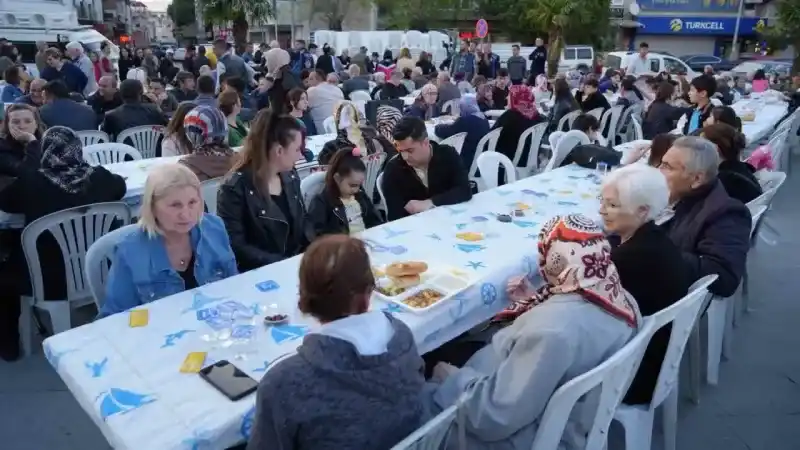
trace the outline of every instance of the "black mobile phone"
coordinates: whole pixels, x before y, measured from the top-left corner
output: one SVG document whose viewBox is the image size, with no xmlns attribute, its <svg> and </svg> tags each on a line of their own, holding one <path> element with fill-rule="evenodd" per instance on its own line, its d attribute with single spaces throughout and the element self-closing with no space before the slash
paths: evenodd
<svg viewBox="0 0 800 450">
<path fill-rule="evenodd" d="M 236 401 L 245 397 L 253 392 L 257 389 L 258 383 L 244 372 L 225 359 L 215 363 L 200 370 L 199 375 L 206 381 L 231 400 Z"/>
</svg>

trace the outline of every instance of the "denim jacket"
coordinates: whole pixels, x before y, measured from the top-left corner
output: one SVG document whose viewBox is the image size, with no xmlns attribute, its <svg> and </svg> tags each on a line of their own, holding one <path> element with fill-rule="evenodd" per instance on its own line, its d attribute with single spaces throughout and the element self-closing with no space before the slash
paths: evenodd
<svg viewBox="0 0 800 450">
<path fill-rule="evenodd" d="M 160 237 L 152 238 L 141 228 L 124 237 L 117 245 L 106 285 L 106 297 L 98 317 L 104 317 L 184 291 L 186 286 L 179 273 L 171 267 L 163 241 Z M 199 286 L 215 282 L 234 275 L 238 274 L 237 266 L 223 222 L 219 217 L 206 213 L 201 221 L 190 232 L 194 255 L 194 275 Z"/>
</svg>

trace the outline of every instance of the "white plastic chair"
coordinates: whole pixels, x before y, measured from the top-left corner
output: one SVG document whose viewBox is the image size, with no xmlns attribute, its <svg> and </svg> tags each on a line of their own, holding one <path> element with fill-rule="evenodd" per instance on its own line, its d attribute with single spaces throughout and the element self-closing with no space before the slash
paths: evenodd
<svg viewBox="0 0 800 450">
<path fill-rule="evenodd" d="M 551 397 L 539 422 L 539 426 L 531 450 L 553 450 L 558 448 L 567 422 L 577 401 L 595 388 L 600 387 L 599 402 L 590 432 L 586 436 L 585 450 L 603 450 L 607 445 L 607 432 L 615 411 L 627 390 L 638 368 L 647 345 L 655 330 L 654 321 L 645 318 L 638 332 L 626 345 L 595 368 L 563 384 Z"/>
<path fill-rule="evenodd" d="M 128 155 L 134 160 L 141 160 L 142 156 L 137 149 L 127 144 L 107 142 L 108 143 L 101 143 L 84 146 L 82 151 L 84 160 L 92 166 L 96 166 L 123 162 Z"/>
<path fill-rule="evenodd" d="M 551 150 L 555 148 L 558 142 L 565 133 L 566 132 L 560 131 L 553 131 L 548 137 L 548 141 L 549 147 Z"/>
<path fill-rule="evenodd" d="M 140 152 L 143 158 L 152 158 L 156 156 L 159 141 L 164 135 L 165 127 L 158 125 L 146 125 L 127 129 L 121 132 L 117 137 L 117 143 L 126 143 L 126 139 L 132 141 L 132 146 Z"/>
<path fill-rule="evenodd" d="M 217 197 L 220 185 L 223 179 L 222 177 L 217 177 L 219 178 L 210 179 L 201 183 L 201 189 L 202 197 L 206 206 L 207 211 L 212 214 L 216 214 L 217 208 Z"/>
<path fill-rule="evenodd" d="M 577 130 L 571 130 L 563 135 L 558 141 L 552 152 L 552 155 L 543 172 L 547 172 L 559 167 L 573 149 L 579 145 L 587 145 L 591 143 L 587 135 L 581 131 Z"/>
<path fill-rule="evenodd" d="M 98 310 L 102 308 L 105 298 L 105 286 L 107 279 L 110 266 L 116 246 L 121 239 L 137 229 L 138 224 L 132 224 L 121 227 L 102 236 L 91 245 L 86 253 L 85 268 L 84 266 L 85 277 L 89 285 L 90 290 Z"/>
<path fill-rule="evenodd" d="M 439 145 L 446 145 L 451 146 L 460 154 L 462 150 L 464 141 L 467 135 L 466 131 L 461 133 L 457 133 L 439 142 Z"/>
<path fill-rule="evenodd" d="M 469 176 L 470 180 L 477 182 L 477 169 L 478 171 L 477 161 L 481 153 L 488 151 L 495 151 L 498 140 L 503 127 L 492 130 L 486 134 L 478 143 L 474 157 L 469 170 Z"/>
<path fill-rule="evenodd" d="M 516 172 L 514 164 L 508 157 L 501 153 L 495 151 L 493 152 L 484 152 L 478 157 L 477 162 L 478 167 L 481 173 L 481 182 L 483 186 L 483 190 L 493 189 L 499 186 L 498 173 L 498 168 L 502 165 L 504 169 L 506 178 L 506 183 L 509 184 L 516 182 Z"/>
<path fill-rule="evenodd" d="M 459 99 L 453 99 L 446 102 L 442 105 L 442 113 L 447 114 L 453 116 L 458 116 L 460 112 Z"/>
<path fill-rule="evenodd" d="M 84 147 L 95 144 L 111 142 L 111 140 L 107 133 L 97 130 L 86 130 L 82 131 L 76 131 L 77 136 L 81 139 L 82 144 Z"/>
<path fill-rule="evenodd" d="M 370 199 L 372 199 L 374 195 L 377 179 L 386 157 L 386 153 L 380 152 L 364 157 L 364 161 L 366 168 L 365 180 L 362 186 Z"/>
<path fill-rule="evenodd" d="M 616 105 L 606 110 L 601 119 L 600 129 L 604 137 L 608 141 L 614 145 L 614 140 L 616 136 L 620 119 L 624 109 L 624 106 L 620 105 Z"/>
<path fill-rule="evenodd" d="M 386 202 L 386 198 L 384 194 L 383 183 L 383 178 L 384 174 L 382 171 L 378 176 L 376 182 L 376 186 L 379 194 L 380 200 L 380 208 L 384 211 L 388 211 L 387 203 Z"/>
<path fill-rule="evenodd" d="M 576 110 L 564 115 L 558 122 L 557 131 L 562 131 L 565 129 L 570 132 L 573 123 L 577 117 L 583 113 L 581 110 Z"/>
<path fill-rule="evenodd" d="M 463 401 L 460 401 L 444 410 L 414 432 L 391 448 L 391 450 L 437 450 L 442 448 L 451 430 Z M 459 425 L 458 430 L 460 448 L 466 449 L 466 437 L 464 427 Z"/>
<path fill-rule="evenodd" d="M 635 141 L 644 139 L 643 131 L 642 126 L 639 120 L 635 117 L 631 117 L 631 122 L 633 137 L 628 141 Z"/>
<path fill-rule="evenodd" d="M 326 134 L 335 134 L 337 130 L 336 129 L 336 125 L 333 116 L 329 116 L 331 117 L 326 118 L 323 123 L 323 127 L 324 129 Z"/>
<path fill-rule="evenodd" d="M 365 102 L 367 102 L 371 100 L 371 98 L 370 93 L 362 90 L 357 90 L 359 91 L 355 91 L 351 92 L 349 96 L 351 101 L 356 102 L 360 101 Z"/>
<path fill-rule="evenodd" d="M 685 297 L 667 308 L 649 317 L 657 331 L 671 322 L 672 326 L 671 335 L 650 405 L 634 405 L 620 404 L 617 408 L 614 419 L 621 423 L 625 430 L 626 449 L 640 449 L 647 450 L 651 449 L 652 432 L 656 408 L 662 405 L 662 420 L 664 435 L 664 450 L 676 450 L 679 370 L 684 350 L 708 295 L 708 286 L 717 279 L 717 275 L 708 275 L 694 283 Z"/>
<path fill-rule="evenodd" d="M 312 199 L 324 189 L 324 185 L 326 172 L 317 172 L 313 173 L 301 180 L 300 188 L 302 197 L 305 205 L 309 205 Z"/>
<path fill-rule="evenodd" d="M 547 123 L 545 122 L 533 126 L 524 131 L 521 135 L 514 155 L 513 164 L 516 169 L 518 179 L 528 177 L 538 171 L 539 157 L 541 142 L 547 129 Z M 529 148 L 528 156 L 524 166 L 519 168 L 519 164 L 526 147 Z M 530 139 L 530 144 L 527 143 Z"/>
<path fill-rule="evenodd" d="M 49 313 L 55 334 L 71 329 L 71 308 L 80 307 L 93 302 L 92 295 L 85 278 L 83 269 L 87 250 L 98 238 L 107 233 L 117 219 L 123 225 L 130 223 L 131 213 L 127 205 L 121 202 L 111 202 L 78 207 L 64 210 L 39 218 L 23 229 L 21 240 L 31 280 L 32 296 L 23 298 L 21 318 L 21 332 L 23 345 L 26 355 L 31 355 L 34 329 L 32 312 L 34 307 L 45 310 Z M 36 244 L 41 235 L 47 232 L 51 234 L 60 247 L 66 274 L 66 299 L 45 300 L 44 282 L 42 268 Z"/>
<path fill-rule="evenodd" d="M 602 119 L 602 116 L 604 112 L 604 108 L 600 107 L 598 107 L 586 113 L 587 114 L 593 116 L 598 119 L 598 121 Z"/>
</svg>

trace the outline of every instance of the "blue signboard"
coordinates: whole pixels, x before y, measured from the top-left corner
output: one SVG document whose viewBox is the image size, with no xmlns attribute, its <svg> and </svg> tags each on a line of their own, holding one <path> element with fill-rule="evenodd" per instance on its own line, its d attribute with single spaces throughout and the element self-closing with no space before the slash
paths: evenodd
<svg viewBox="0 0 800 450">
<path fill-rule="evenodd" d="M 668 16 L 656 17 L 644 17 L 640 16 L 636 19 L 644 26 L 638 30 L 638 34 L 679 35 L 733 35 L 736 24 L 736 18 L 683 17 L 672 17 Z M 767 24 L 767 19 L 744 17 L 740 23 L 739 34 L 743 36 L 752 36 L 763 30 Z"/>
<path fill-rule="evenodd" d="M 695 12 L 699 13 L 710 12 L 737 12 L 740 0 L 640 0 L 639 4 L 643 13 L 655 11 L 664 12 Z"/>
</svg>

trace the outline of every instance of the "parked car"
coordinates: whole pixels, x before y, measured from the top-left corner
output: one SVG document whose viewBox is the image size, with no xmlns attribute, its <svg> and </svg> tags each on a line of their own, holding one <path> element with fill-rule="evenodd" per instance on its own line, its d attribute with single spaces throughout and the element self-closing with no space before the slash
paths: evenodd
<svg viewBox="0 0 800 450">
<path fill-rule="evenodd" d="M 712 55 L 697 54 L 693 55 L 684 55 L 679 58 L 686 63 L 691 69 L 699 72 L 703 72 L 706 66 L 711 66 L 716 71 L 730 71 L 738 63 Z"/>
<path fill-rule="evenodd" d="M 648 52 L 648 63 L 650 70 L 653 74 L 657 74 L 661 72 L 667 72 L 673 74 L 682 73 L 686 73 L 687 79 L 693 79 L 702 72 L 697 72 L 690 68 L 687 64 L 677 57 L 662 53 Z M 616 51 L 607 53 L 604 68 L 621 69 L 626 69 L 632 57 L 635 57 L 636 52 L 630 52 Z"/>
<path fill-rule="evenodd" d="M 760 59 L 756 60 L 751 60 L 743 62 L 730 69 L 734 76 L 744 76 L 750 79 L 757 70 L 763 70 L 766 74 L 775 73 L 781 76 L 788 76 L 791 72 L 792 62 L 789 60 L 782 60 L 776 59 L 772 60 L 766 59 Z"/>
<path fill-rule="evenodd" d="M 590 73 L 593 66 L 595 55 L 593 47 L 580 45 L 568 45 L 563 49 L 559 65 L 559 72 L 564 72 L 570 70 L 577 70 L 583 73 Z"/>
</svg>

